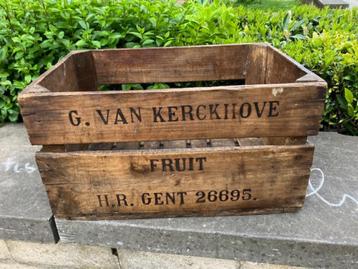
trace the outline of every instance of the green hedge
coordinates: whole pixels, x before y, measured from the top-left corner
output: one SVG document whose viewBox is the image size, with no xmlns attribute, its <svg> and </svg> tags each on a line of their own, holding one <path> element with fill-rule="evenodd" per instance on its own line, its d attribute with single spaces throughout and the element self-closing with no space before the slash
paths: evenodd
<svg viewBox="0 0 358 269">
<path fill-rule="evenodd" d="M 285 52 L 324 78 L 329 85 L 326 101 L 326 107 L 322 124 L 323 128 L 337 129 L 341 132 L 358 135 L 358 10 L 334 10 L 326 9 L 320 10 L 310 6 L 300 6 L 290 11 L 282 10 L 278 11 L 260 10 L 219 3 L 203 4 L 193 1 L 180 6 L 173 1 L 126 0 L 119 1 L 101 0 L 0 0 L 0 122 L 9 121 L 15 122 L 19 120 L 19 110 L 17 102 L 17 95 L 24 87 L 71 50 L 89 48 L 172 46 L 203 44 L 238 43 L 245 42 L 268 42 Z"/>
</svg>

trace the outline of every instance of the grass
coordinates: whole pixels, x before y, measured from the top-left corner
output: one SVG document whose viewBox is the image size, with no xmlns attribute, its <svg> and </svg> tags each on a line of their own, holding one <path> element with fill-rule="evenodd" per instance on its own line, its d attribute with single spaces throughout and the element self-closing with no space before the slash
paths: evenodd
<svg viewBox="0 0 358 269">
<path fill-rule="evenodd" d="M 244 5 L 246 5 L 253 8 L 274 9 L 290 9 L 300 4 L 300 1 L 298 0 L 256 0 L 251 3 L 247 4 Z"/>
</svg>

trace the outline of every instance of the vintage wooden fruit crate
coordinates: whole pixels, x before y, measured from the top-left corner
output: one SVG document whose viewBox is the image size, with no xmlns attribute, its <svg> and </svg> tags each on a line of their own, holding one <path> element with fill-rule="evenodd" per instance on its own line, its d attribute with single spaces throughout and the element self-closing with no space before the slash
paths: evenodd
<svg viewBox="0 0 358 269">
<path fill-rule="evenodd" d="M 31 143 L 44 146 L 35 156 L 55 217 L 75 219 L 112 219 L 161 216 L 247 214 L 295 211 L 303 205 L 313 154 L 314 146 L 306 142 L 307 135 L 317 135 L 323 107 L 326 83 L 319 77 L 269 45 L 263 44 L 227 45 L 137 49 L 92 50 L 72 52 L 23 91 L 18 98 L 23 118 Z M 99 91 L 99 86 L 110 84 L 163 82 L 167 83 L 190 82 L 195 81 L 217 81 L 220 86 L 129 91 Z"/>
</svg>

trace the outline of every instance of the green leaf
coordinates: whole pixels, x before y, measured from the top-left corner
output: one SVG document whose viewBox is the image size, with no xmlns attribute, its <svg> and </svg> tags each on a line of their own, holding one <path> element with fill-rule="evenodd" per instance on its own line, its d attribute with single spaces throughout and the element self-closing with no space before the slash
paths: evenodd
<svg viewBox="0 0 358 269">
<path fill-rule="evenodd" d="M 83 29 L 87 30 L 85 29 L 88 29 L 88 25 L 85 21 L 81 20 L 77 22 L 79 23 L 79 24 Z"/>
<path fill-rule="evenodd" d="M 98 41 L 92 41 L 92 43 L 95 47 L 96 48 L 100 48 L 101 47 L 101 43 Z"/>
<path fill-rule="evenodd" d="M 150 39 L 145 39 L 147 40 L 144 40 L 143 44 L 142 42 L 143 46 L 145 46 L 150 45 L 154 43 L 154 40 Z"/>
<path fill-rule="evenodd" d="M 344 91 L 345 98 L 348 104 L 352 104 L 353 102 L 354 97 L 352 92 L 347 88 L 345 88 Z"/>
<path fill-rule="evenodd" d="M 288 27 L 291 21 L 292 13 L 290 9 L 286 14 L 283 21 L 283 30 L 288 30 Z"/>
<path fill-rule="evenodd" d="M 8 115 L 10 122 L 16 122 L 18 119 L 18 113 L 12 113 Z"/>
<path fill-rule="evenodd" d="M 114 33 L 110 35 L 110 38 L 115 39 L 119 39 L 123 37 L 121 33 Z"/>
<path fill-rule="evenodd" d="M 9 73 L 4 71 L 0 72 L 0 78 L 2 78 L 6 79 L 9 75 Z"/>
<path fill-rule="evenodd" d="M 290 37 L 293 39 L 300 40 L 304 40 L 305 38 L 305 36 L 301 34 L 297 34 Z"/>
<path fill-rule="evenodd" d="M 353 107 L 349 102 L 348 106 L 348 110 L 347 108 L 348 114 L 349 116 L 354 117 L 355 116 L 355 112 Z"/>
<path fill-rule="evenodd" d="M 32 80 L 32 79 L 31 75 L 26 75 L 25 77 L 25 81 L 26 83 L 30 83 Z"/>
<path fill-rule="evenodd" d="M 341 108 L 345 110 L 347 109 L 347 105 L 346 101 L 341 97 L 343 96 L 338 95 L 337 98 L 337 100 Z"/>
<path fill-rule="evenodd" d="M 64 35 L 64 32 L 62 31 L 58 34 L 58 38 L 63 39 Z"/>
<path fill-rule="evenodd" d="M 167 41 L 164 45 L 164 47 L 167 47 L 171 45 L 172 44 L 172 40 Z"/>
<path fill-rule="evenodd" d="M 140 39 L 144 38 L 143 37 L 141 33 L 135 32 L 130 32 L 128 33 L 139 38 Z"/>
<path fill-rule="evenodd" d="M 142 84 L 122 84 L 121 87 L 123 91 L 134 90 L 141 90 L 144 88 L 140 85 Z"/>
<path fill-rule="evenodd" d="M 82 47 L 86 46 L 87 45 L 86 41 L 82 40 L 80 40 L 75 43 L 76 46 L 81 48 Z"/>
</svg>

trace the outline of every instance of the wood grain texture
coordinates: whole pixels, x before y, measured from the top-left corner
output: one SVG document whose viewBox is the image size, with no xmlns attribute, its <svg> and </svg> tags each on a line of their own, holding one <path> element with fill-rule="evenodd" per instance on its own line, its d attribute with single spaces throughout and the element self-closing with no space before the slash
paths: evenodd
<svg viewBox="0 0 358 269">
<path fill-rule="evenodd" d="M 293 136 L 305 136 L 317 134 L 324 104 L 325 83 L 297 83 L 292 84 L 233 86 L 206 88 L 176 89 L 144 91 L 120 92 L 81 92 L 25 94 L 19 99 L 25 124 L 32 144 L 69 144 L 132 141 L 145 141 L 187 139 Z M 141 115 L 141 120 L 133 113 L 133 109 Z M 182 115 L 191 109 L 192 115 Z M 161 117 L 154 113 L 160 111 Z"/>
<path fill-rule="evenodd" d="M 299 82 L 325 82 L 324 80 L 314 73 L 303 66 L 293 59 L 287 55 L 282 53 L 276 48 L 271 45 L 267 44 L 266 63 L 266 74 L 265 83 L 268 84 L 290 82 L 294 81 Z"/>
<path fill-rule="evenodd" d="M 73 219 L 112 219 L 161 216 L 249 214 L 295 211 L 303 205 L 313 154 L 313 146 L 306 144 L 307 135 L 317 135 L 323 109 L 326 84 L 322 79 L 293 60 L 267 44 L 222 45 L 163 48 L 95 50 L 72 52 L 23 91 L 18 97 L 23 118 L 32 144 L 44 145 L 43 150 L 35 155 L 54 212 L 57 217 Z M 103 84 L 207 81 L 224 81 L 244 81 L 244 85 L 175 89 L 101 92 L 95 90 Z"/>
<path fill-rule="evenodd" d="M 72 52 L 61 60 L 52 68 L 40 76 L 37 81 L 26 88 L 23 93 L 27 93 L 32 92 L 32 93 L 43 92 L 45 88 L 48 92 L 87 91 L 93 91 L 97 89 L 96 70 L 95 71 L 94 61 L 91 53 L 85 51 L 83 52 Z M 44 88 L 42 90 L 38 89 L 40 87 Z"/>
<path fill-rule="evenodd" d="M 96 50 L 92 52 L 96 67 L 99 84 L 134 83 L 168 82 L 204 81 L 211 80 L 228 80 L 245 79 L 248 68 L 257 68 L 251 60 L 251 51 L 257 46 L 243 45 L 222 45 L 218 46 L 205 46 L 183 47 L 135 49 Z"/>
<path fill-rule="evenodd" d="M 122 141 L 161 141 L 179 139 L 202 139 L 256 137 L 299 136 L 303 137 L 317 134 L 321 115 L 326 84 L 322 79 L 276 49 L 266 44 L 224 45 L 160 48 L 95 50 L 72 52 L 18 96 L 22 115 L 32 143 L 46 145 L 119 142 Z M 219 80 L 239 80 L 244 78 L 246 85 L 199 88 L 175 89 L 122 92 L 98 92 L 94 90 L 103 83 L 133 83 L 198 81 Z"/>
<path fill-rule="evenodd" d="M 313 154 L 313 145 L 302 145 L 284 146 L 218 147 L 145 150 L 93 151 L 84 151 L 60 153 L 56 152 L 40 152 L 35 156 L 44 183 L 46 187 L 54 214 L 58 217 L 76 219 L 84 218 L 91 219 L 114 219 L 138 217 L 197 215 L 212 215 L 241 213 L 250 214 L 282 211 L 293 211 L 303 205 Z M 173 172 L 169 165 L 162 167 L 162 160 L 173 160 Z M 198 202 L 199 197 L 198 192 L 205 192 L 205 202 Z M 238 201 L 231 193 L 237 189 L 240 194 Z M 187 162 L 184 170 L 182 160 L 176 168 L 176 159 L 183 160 Z M 200 169 L 198 158 L 205 158 Z M 188 165 L 191 157 L 194 161 L 192 166 Z M 185 193 L 181 199 L 179 193 Z"/>
<path fill-rule="evenodd" d="M 79 88 L 76 73 L 76 69 L 73 55 L 70 55 L 67 59 L 50 71 L 47 76 L 43 78 L 40 85 L 46 88 L 51 91 L 67 92 L 74 89 L 76 90 Z"/>
</svg>

